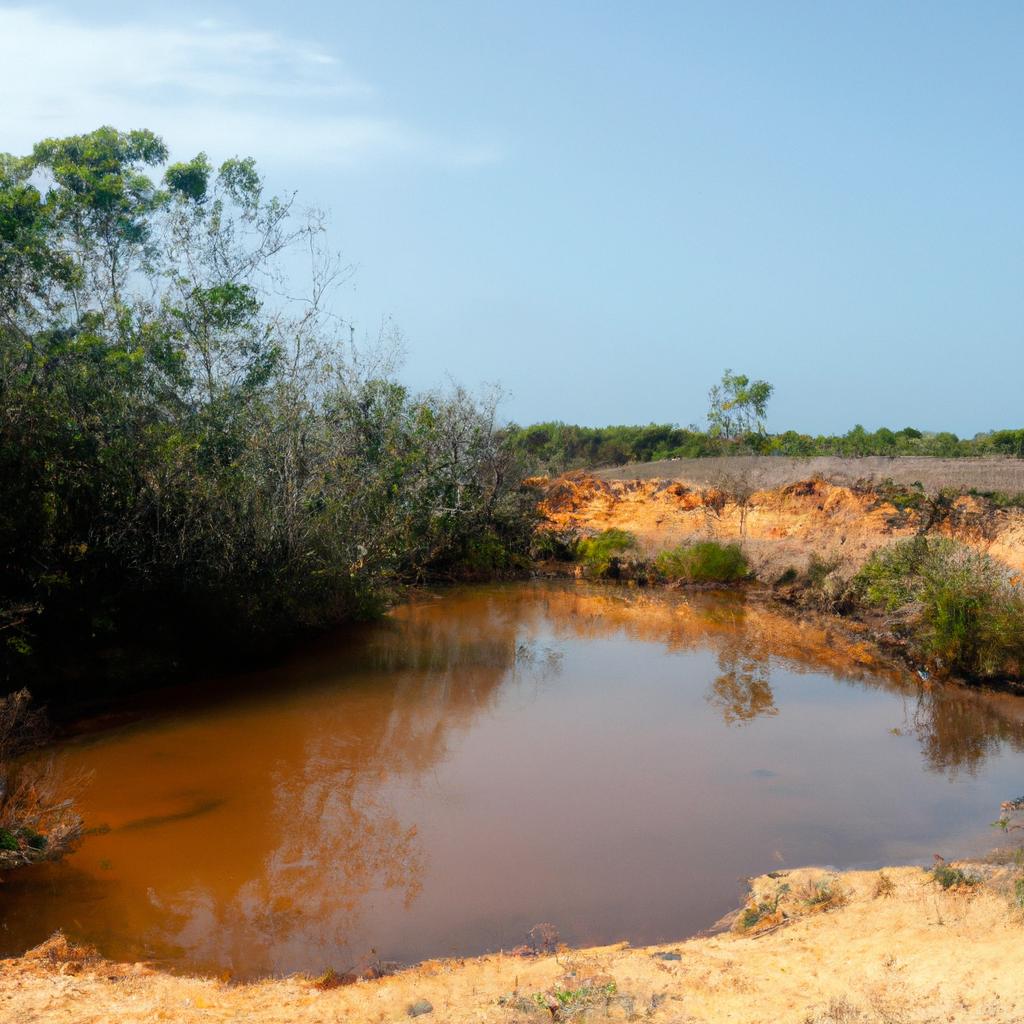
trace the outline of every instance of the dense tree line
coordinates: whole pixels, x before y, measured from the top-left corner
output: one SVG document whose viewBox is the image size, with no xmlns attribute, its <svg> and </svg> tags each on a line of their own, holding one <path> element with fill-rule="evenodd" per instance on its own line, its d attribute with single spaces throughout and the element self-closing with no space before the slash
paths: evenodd
<svg viewBox="0 0 1024 1024">
<path fill-rule="evenodd" d="M 149 642 L 162 633 L 171 644 L 259 640 L 375 611 L 402 580 L 508 571 L 527 548 L 534 501 L 521 487 L 520 454 L 497 424 L 494 397 L 477 399 L 459 389 L 416 396 L 397 382 L 386 349 L 358 352 L 329 310 L 329 296 L 344 270 L 322 251 L 323 225 L 318 214 L 298 211 L 293 198 L 269 196 L 252 160 L 232 158 L 215 169 L 204 155 L 172 164 L 162 140 L 151 132 L 102 129 L 84 136 L 42 141 L 27 157 L 0 156 L 0 658 L 10 683 L 48 651 Z M 302 299 L 290 267 L 299 253 L 311 268 Z"/>
<path fill-rule="evenodd" d="M 1024 458 L 1024 429 L 998 430 L 964 440 L 949 432 L 927 433 L 909 427 L 898 431 L 882 428 L 871 432 L 859 425 L 842 435 L 808 435 L 792 431 L 776 434 L 751 431 L 734 437 L 668 424 L 638 426 L 585 427 L 556 422 L 547 422 L 512 429 L 512 440 L 536 469 L 555 472 L 571 469 L 619 465 L 663 459 L 756 454 L 796 457 L 825 456 L 890 456 L 913 455 L 959 458 L 978 456 L 1005 456 Z"/>
</svg>

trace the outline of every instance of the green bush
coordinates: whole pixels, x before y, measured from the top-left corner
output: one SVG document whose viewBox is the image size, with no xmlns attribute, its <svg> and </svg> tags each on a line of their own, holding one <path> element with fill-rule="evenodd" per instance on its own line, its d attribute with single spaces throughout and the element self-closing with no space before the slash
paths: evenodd
<svg viewBox="0 0 1024 1024">
<path fill-rule="evenodd" d="M 612 527 L 593 537 L 581 539 L 576 546 L 577 560 L 582 564 L 587 575 L 599 578 L 607 576 L 617 569 L 620 556 L 636 548 L 637 544 L 636 537 L 627 531 Z"/>
<path fill-rule="evenodd" d="M 856 576 L 854 585 L 861 598 L 869 604 L 906 615 L 913 624 L 912 632 L 924 655 L 942 669 L 973 677 L 1018 676 L 1024 663 L 1024 597 L 1010 579 L 1009 572 L 986 555 L 944 538 L 919 536 L 877 551 Z"/>
<path fill-rule="evenodd" d="M 974 873 L 968 873 L 959 868 L 943 863 L 939 863 L 931 871 L 933 880 L 944 889 L 964 887 L 972 887 L 981 883 L 981 877 Z"/>
<path fill-rule="evenodd" d="M 696 583 L 724 583 L 735 582 L 746 578 L 749 573 L 748 563 L 739 545 L 735 543 L 723 544 L 713 541 L 703 541 L 662 551 L 654 563 L 659 574 L 669 580 Z"/>
</svg>

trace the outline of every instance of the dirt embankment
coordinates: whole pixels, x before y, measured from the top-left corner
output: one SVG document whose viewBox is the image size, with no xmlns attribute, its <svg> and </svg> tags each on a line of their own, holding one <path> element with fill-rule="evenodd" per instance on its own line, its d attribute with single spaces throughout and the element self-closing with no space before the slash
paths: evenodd
<svg viewBox="0 0 1024 1024">
<path fill-rule="evenodd" d="M 632 532 L 649 554 L 694 538 L 742 540 L 755 573 L 768 582 L 789 568 L 804 569 L 811 554 L 838 562 L 845 575 L 854 573 L 874 550 L 898 538 L 925 532 L 947 535 L 986 552 L 1012 568 L 1024 571 L 1024 509 L 996 507 L 988 499 L 966 496 L 942 501 L 913 489 L 896 492 L 885 486 L 835 484 L 816 477 L 766 489 L 755 489 L 747 478 L 738 477 L 708 485 L 672 480 L 608 480 L 586 474 L 571 474 L 547 482 L 542 507 L 547 529 L 593 532 L 615 527 Z"/>
<path fill-rule="evenodd" d="M 774 907 L 751 927 L 642 950 L 622 945 L 527 957 L 499 954 L 464 960 L 432 961 L 388 977 L 331 988 L 300 977 L 241 985 L 168 975 L 141 965 L 114 964 L 77 951 L 58 938 L 19 959 L 0 962 L 0 1001 L 5 1019 L 23 1022 L 149 1024 L 156 1022 L 395 1022 L 418 1016 L 423 1022 L 475 1022 L 501 1024 L 579 1020 L 648 1020 L 652 1022 L 772 1022 L 776 1024 L 880 1024 L 948 1021 L 1005 1022 L 1024 1020 L 1024 976 L 1016 969 L 1024 925 L 1013 901 L 1011 875 L 994 868 L 987 883 L 944 890 L 921 868 L 896 868 L 836 875 L 810 868 L 755 879 L 748 907 Z"/>
</svg>

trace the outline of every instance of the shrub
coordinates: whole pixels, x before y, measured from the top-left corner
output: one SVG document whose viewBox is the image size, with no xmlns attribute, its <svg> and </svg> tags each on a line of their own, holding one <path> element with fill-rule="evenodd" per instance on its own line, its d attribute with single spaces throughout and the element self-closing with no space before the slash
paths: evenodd
<svg viewBox="0 0 1024 1024">
<path fill-rule="evenodd" d="M 790 566 L 781 573 L 775 581 L 774 586 L 778 587 L 791 585 L 797 581 L 799 574 L 795 567 Z"/>
<path fill-rule="evenodd" d="M 839 559 L 824 559 L 816 553 L 812 553 L 809 559 L 806 574 L 809 585 L 816 589 L 820 589 L 828 578 L 840 565 Z"/>
<path fill-rule="evenodd" d="M 972 677 L 1019 675 L 1024 664 L 1024 598 L 1011 582 L 1009 572 L 981 553 L 947 539 L 918 536 L 876 552 L 854 579 L 856 590 L 867 603 L 905 614 L 915 621 L 916 640 L 925 656 L 940 668 Z"/>
<path fill-rule="evenodd" d="M 45 724 L 40 713 L 33 709 L 28 691 L 20 691 L 0 699 L 0 868 L 12 868 L 49 859 L 57 859 L 74 846 L 82 832 L 82 822 L 75 811 L 72 797 L 74 785 L 60 775 L 51 759 L 27 755 L 43 741 Z"/>
<path fill-rule="evenodd" d="M 530 551 L 531 557 L 540 560 L 567 561 L 573 561 L 576 556 L 578 542 L 573 533 L 550 530 L 539 530 L 534 536 Z"/>
<path fill-rule="evenodd" d="M 587 575 L 599 578 L 614 574 L 618 567 L 619 559 L 621 555 L 636 548 L 637 544 L 636 537 L 627 531 L 615 528 L 610 528 L 593 537 L 581 539 L 576 546 L 577 559 L 582 564 Z"/>
<path fill-rule="evenodd" d="M 658 555 L 655 565 L 659 574 L 669 580 L 696 583 L 726 583 L 740 581 L 749 575 L 748 563 L 739 545 L 734 543 L 724 545 L 714 541 L 705 541 L 664 550 Z"/>
<path fill-rule="evenodd" d="M 966 872 L 959 868 L 951 866 L 943 862 L 936 864 L 931 873 L 934 881 L 944 889 L 978 886 L 982 879 L 976 874 Z"/>
</svg>

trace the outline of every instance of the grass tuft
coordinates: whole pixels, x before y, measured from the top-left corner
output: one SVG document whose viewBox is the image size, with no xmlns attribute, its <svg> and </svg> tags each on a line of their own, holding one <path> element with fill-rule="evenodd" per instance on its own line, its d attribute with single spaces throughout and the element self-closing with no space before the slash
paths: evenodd
<svg viewBox="0 0 1024 1024">
<path fill-rule="evenodd" d="M 663 550 L 656 559 L 655 566 L 658 573 L 667 580 L 692 583 L 732 583 L 745 579 L 749 574 L 749 565 L 739 545 L 735 543 L 723 544 L 713 541 L 705 541 Z"/>
</svg>

